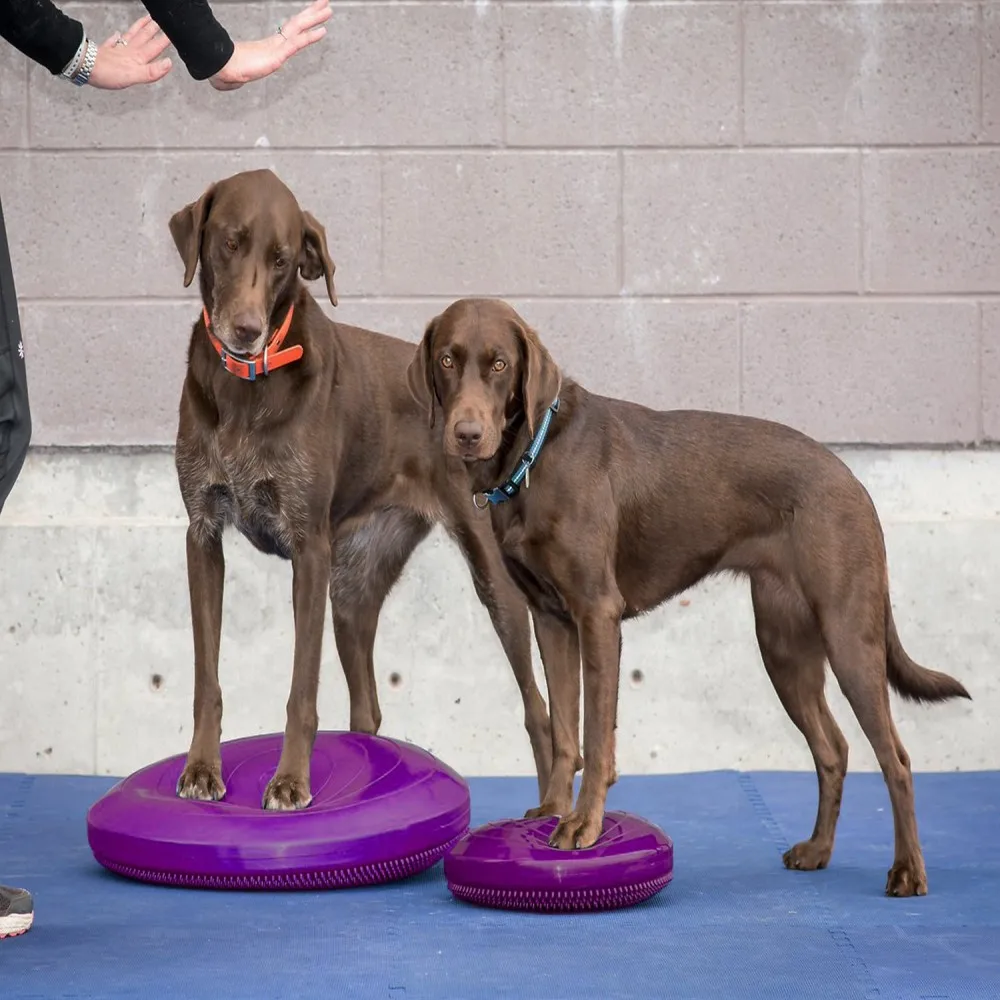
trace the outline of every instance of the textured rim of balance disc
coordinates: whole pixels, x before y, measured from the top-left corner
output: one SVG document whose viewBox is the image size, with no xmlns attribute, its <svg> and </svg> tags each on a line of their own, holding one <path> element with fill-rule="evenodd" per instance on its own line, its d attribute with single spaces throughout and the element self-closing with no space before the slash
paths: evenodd
<svg viewBox="0 0 1000 1000">
<path fill-rule="evenodd" d="M 96 860 L 107 869 L 136 881 L 193 888 L 274 889 L 342 888 L 386 883 L 414 875 L 434 865 L 469 827 L 469 789 L 462 778 L 427 751 L 404 742 L 357 733 L 325 732 L 317 734 L 311 761 L 312 802 L 304 810 L 274 813 L 261 809 L 262 794 L 277 765 L 283 740 L 280 733 L 232 741 L 222 744 L 222 776 L 228 793 L 220 803 L 185 800 L 176 796 L 176 782 L 185 764 L 184 754 L 159 761 L 122 780 L 92 806 L 87 815 L 88 839 Z"/>
<path fill-rule="evenodd" d="M 602 835 L 593 847 L 576 851 L 564 851 L 549 847 L 548 839 L 559 821 L 555 818 L 503 821 L 480 827 L 463 836 L 445 856 L 444 869 L 449 888 L 458 899 L 485 907 L 540 912 L 604 911 L 635 905 L 654 896 L 669 883 L 673 875 L 673 843 L 660 828 L 633 814 L 614 811 L 606 813 Z"/>
</svg>

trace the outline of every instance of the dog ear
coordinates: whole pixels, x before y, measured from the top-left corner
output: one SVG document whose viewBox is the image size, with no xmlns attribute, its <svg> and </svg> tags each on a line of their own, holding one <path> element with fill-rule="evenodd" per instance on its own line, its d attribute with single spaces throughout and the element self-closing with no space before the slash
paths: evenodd
<svg viewBox="0 0 1000 1000">
<path fill-rule="evenodd" d="M 300 275 L 306 280 L 311 281 L 325 275 L 328 295 L 331 303 L 336 307 L 338 302 L 334 284 L 335 265 L 328 250 L 325 228 L 308 211 L 302 211 L 304 233 L 302 254 L 299 264 Z"/>
<path fill-rule="evenodd" d="M 429 409 L 429 427 L 434 428 L 436 405 L 439 401 L 435 387 L 431 353 L 432 343 L 438 320 L 434 318 L 427 326 L 420 344 L 407 369 L 407 381 L 410 392 L 419 404 Z"/>
<path fill-rule="evenodd" d="M 199 259 L 203 230 L 211 205 L 215 190 L 215 185 L 211 185 L 197 201 L 189 204 L 175 213 L 169 221 L 169 229 L 185 267 L 183 286 L 189 287 L 196 272 Z"/>
<path fill-rule="evenodd" d="M 522 402 L 530 435 L 534 436 L 535 430 L 545 411 L 559 394 L 562 378 L 560 370 L 534 330 L 522 322 L 514 327 L 522 348 L 521 390 Z"/>
</svg>

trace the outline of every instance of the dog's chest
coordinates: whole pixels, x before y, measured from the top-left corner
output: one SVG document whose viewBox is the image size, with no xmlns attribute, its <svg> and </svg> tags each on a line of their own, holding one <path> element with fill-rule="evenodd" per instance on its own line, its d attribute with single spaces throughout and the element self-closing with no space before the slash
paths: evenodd
<svg viewBox="0 0 1000 1000">
<path fill-rule="evenodd" d="M 219 535 L 229 526 L 233 526 L 262 552 L 291 559 L 297 531 L 305 519 L 308 476 L 303 462 L 292 451 L 280 456 L 263 452 L 257 448 L 237 444 L 233 447 L 214 447 L 198 463 L 202 468 L 193 471 L 198 482 L 189 505 L 192 520 L 208 534 Z"/>
</svg>

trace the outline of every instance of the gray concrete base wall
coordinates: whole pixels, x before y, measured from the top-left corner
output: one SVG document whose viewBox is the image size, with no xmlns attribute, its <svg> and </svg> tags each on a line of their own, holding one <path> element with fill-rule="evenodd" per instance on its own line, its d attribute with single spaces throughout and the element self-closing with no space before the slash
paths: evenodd
<svg viewBox="0 0 1000 1000">
<path fill-rule="evenodd" d="M 169 453 L 63 452 L 33 453 L 0 521 L 0 770 L 120 774 L 187 747 L 191 729 L 192 660 L 184 550 L 185 522 Z M 905 646 L 918 661 L 951 672 L 968 686 L 975 700 L 927 708 L 894 703 L 898 727 L 918 769 L 1000 767 L 1000 452 L 856 450 L 842 453 L 871 492 L 885 524 L 895 615 Z M 812 768 L 804 742 L 784 715 L 758 658 L 747 586 L 718 578 L 625 628 L 618 749 L 621 772 L 666 772 L 732 767 Z M 451 541 L 436 532 L 418 549 L 385 608 L 375 651 L 385 733 L 427 746 L 466 774 L 532 773 L 516 687 L 485 613 L 473 593 L 464 564 Z M 221 666 L 225 705 L 224 738 L 283 729 L 293 640 L 289 565 L 260 555 L 236 535 L 227 536 L 227 575 Z M 321 724 L 329 729 L 347 727 L 347 692 L 328 623 L 320 699 Z M 831 679 L 831 705 L 852 746 L 851 767 L 873 769 L 874 757 Z"/>
</svg>

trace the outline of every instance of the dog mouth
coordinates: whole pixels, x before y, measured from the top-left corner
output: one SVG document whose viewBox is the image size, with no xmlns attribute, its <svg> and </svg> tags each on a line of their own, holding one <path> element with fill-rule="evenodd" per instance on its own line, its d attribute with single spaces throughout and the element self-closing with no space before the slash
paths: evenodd
<svg viewBox="0 0 1000 1000">
<path fill-rule="evenodd" d="M 462 460 L 465 464 L 470 465 L 492 459 L 497 452 L 497 448 L 487 444 L 472 445 L 453 440 L 447 449 L 449 454 Z"/>
<path fill-rule="evenodd" d="M 240 336 L 234 327 L 226 320 L 218 321 L 213 317 L 212 324 L 214 333 L 228 354 L 242 358 L 252 357 L 260 354 L 265 345 L 267 337 L 266 331 L 260 335 L 250 338 Z"/>
</svg>

